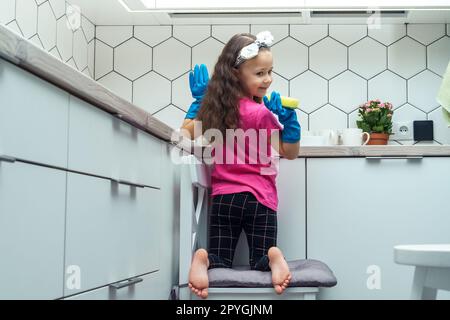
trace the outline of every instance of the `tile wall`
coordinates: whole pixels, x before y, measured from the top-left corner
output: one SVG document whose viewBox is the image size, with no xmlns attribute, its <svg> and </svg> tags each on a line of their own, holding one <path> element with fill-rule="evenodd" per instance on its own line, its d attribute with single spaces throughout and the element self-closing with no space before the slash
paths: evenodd
<svg viewBox="0 0 450 320">
<path fill-rule="evenodd" d="M 378 29 L 370 29 L 365 25 L 270 25 L 142 26 L 96 26 L 96 68 L 95 79 L 173 127 L 179 126 L 191 101 L 188 83 L 188 73 L 194 64 L 206 63 L 209 70 L 213 70 L 214 64 L 224 45 L 233 34 L 240 32 L 256 33 L 263 30 L 270 30 L 276 39 L 272 49 L 274 57 L 274 80 L 272 88 L 285 95 L 300 98 L 301 109 L 298 113 L 303 130 L 317 131 L 327 128 L 339 129 L 356 126 L 357 106 L 369 99 L 379 99 L 393 103 L 395 110 L 394 121 L 425 120 L 434 120 L 435 134 L 435 144 L 450 144 L 450 132 L 442 119 L 440 107 L 435 98 L 445 69 L 450 59 L 450 26 L 443 24 L 399 24 L 395 25 L 383 25 Z M 402 145 L 416 142 L 402 141 Z"/>
<path fill-rule="evenodd" d="M 72 6 L 64 0 L 0 0 L 0 24 L 5 25 L 19 34 L 32 42 L 37 46 L 92 78 L 94 77 L 94 61 L 95 25 L 86 17 L 79 12 L 75 6 Z"/>
</svg>

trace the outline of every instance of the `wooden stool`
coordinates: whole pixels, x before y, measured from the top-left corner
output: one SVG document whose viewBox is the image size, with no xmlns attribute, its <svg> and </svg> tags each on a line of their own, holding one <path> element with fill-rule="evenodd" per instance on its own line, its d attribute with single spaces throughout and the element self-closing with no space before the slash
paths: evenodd
<svg viewBox="0 0 450 320">
<path fill-rule="evenodd" d="M 412 288 L 411 299 L 436 300 L 437 289 L 450 290 L 450 244 L 425 244 L 423 245 L 400 245 L 394 247 L 394 259 L 395 263 L 415 266 L 414 278 Z"/>
</svg>

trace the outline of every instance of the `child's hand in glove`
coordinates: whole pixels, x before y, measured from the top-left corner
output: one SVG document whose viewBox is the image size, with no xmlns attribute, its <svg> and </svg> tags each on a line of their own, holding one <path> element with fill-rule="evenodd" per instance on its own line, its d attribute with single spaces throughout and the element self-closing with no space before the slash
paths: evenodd
<svg viewBox="0 0 450 320">
<path fill-rule="evenodd" d="M 189 82 L 191 91 L 193 98 L 197 100 L 201 100 L 205 94 L 209 79 L 208 71 L 206 65 L 204 64 L 199 65 L 201 66 L 195 65 L 194 69 L 195 70 L 190 72 L 189 77 Z"/>
<path fill-rule="evenodd" d="M 206 91 L 209 79 L 208 71 L 206 65 L 202 64 L 199 66 L 195 64 L 194 70 L 190 72 L 189 77 L 189 82 L 191 93 L 195 101 L 191 105 L 186 115 L 185 119 L 195 119 L 200 108 L 203 97 Z"/>
<path fill-rule="evenodd" d="M 280 94 L 274 91 L 271 95 L 270 102 L 267 97 L 263 97 L 264 104 L 270 111 L 277 115 L 280 122 L 284 128 L 281 135 L 281 141 L 289 143 L 297 143 L 300 139 L 300 127 L 295 110 L 282 107 Z"/>
</svg>

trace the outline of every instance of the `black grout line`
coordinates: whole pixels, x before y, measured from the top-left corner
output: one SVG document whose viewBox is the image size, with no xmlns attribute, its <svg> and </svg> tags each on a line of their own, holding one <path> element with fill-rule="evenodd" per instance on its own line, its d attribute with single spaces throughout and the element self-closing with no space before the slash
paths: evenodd
<svg viewBox="0 0 450 320">
<path fill-rule="evenodd" d="M 93 42 L 94 50 L 93 56 L 94 54 L 93 58 L 92 56 L 93 62 L 92 79 L 95 80 L 96 78 L 96 59 L 97 49 L 96 51 L 97 43 L 97 27 L 98 26 L 94 25 L 94 39 L 93 37 L 94 44 Z"/>
</svg>

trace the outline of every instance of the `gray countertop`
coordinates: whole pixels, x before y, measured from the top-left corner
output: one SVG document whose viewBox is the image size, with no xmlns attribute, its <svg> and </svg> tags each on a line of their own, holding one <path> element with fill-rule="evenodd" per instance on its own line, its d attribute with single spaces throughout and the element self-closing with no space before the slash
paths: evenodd
<svg viewBox="0 0 450 320">
<path fill-rule="evenodd" d="M 345 146 L 340 145 L 336 146 L 300 146 L 299 158 L 303 158 L 344 157 L 386 157 L 403 158 L 420 157 L 443 156 L 450 156 L 450 146 L 448 145 L 443 146 L 435 145 L 406 146 L 402 145 L 367 146 Z M 179 143 L 180 148 L 193 153 L 199 158 L 203 156 L 206 158 L 210 158 L 211 151 L 209 146 L 195 145 L 189 142 L 185 141 L 185 143 Z"/>
<path fill-rule="evenodd" d="M 0 25 L 0 57 L 26 70 L 80 98 L 110 113 L 115 114 L 125 121 L 169 143 L 175 131 L 170 127 L 158 120 L 148 113 L 115 94 L 97 82 L 69 66 L 15 33 L 4 26 Z M 345 146 L 315 147 L 309 146 L 301 147 L 299 157 L 365 157 L 388 156 L 450 156 L 450 146 L 423 145 L 405 146 L 387 145 L 389 146 L 372 146 L 350 147 Z M 196 147 L 191 142 L 183 141 L 183 149 L 194 151 Z"/>
<path fill-rule="evenodd" d="M 450 156 L 450 146 L 430 145 L 415 145 L 411 146 L 401 145 L 365 146 L 340 146 L 324 146 L 316 147 L 310 146 L 300 147 L 300 152 L 299 157 L 386 157 L 390 156 L 395 157 L 433 156 Z"/>
</svg>

